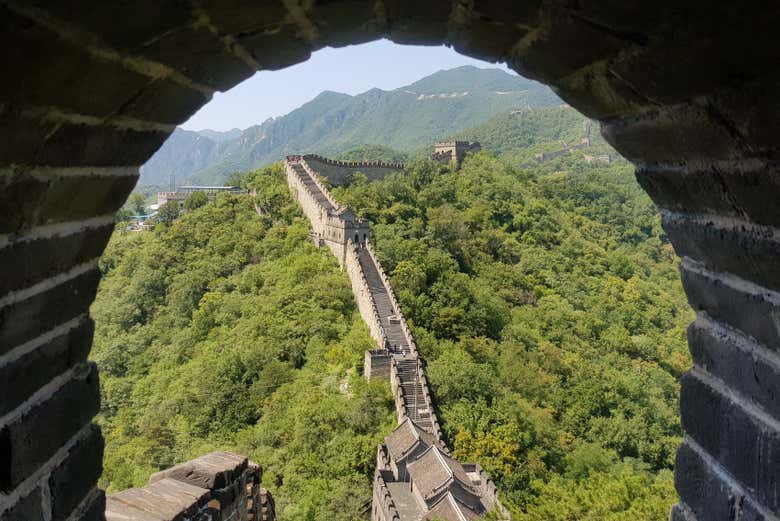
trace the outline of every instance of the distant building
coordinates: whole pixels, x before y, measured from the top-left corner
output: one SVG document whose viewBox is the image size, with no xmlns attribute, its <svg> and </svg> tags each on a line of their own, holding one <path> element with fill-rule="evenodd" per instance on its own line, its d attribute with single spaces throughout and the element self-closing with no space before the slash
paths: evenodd
<svg viewBox="0 0 780 521">
<path fill-rule="evenodd" d="M 204 192 L 210 200 L 215 198 L 217 194 L 226 192 L 236 195 L 248 193 L 246 191 L 237 186 L 208 186 L 188 185 L 178 187 L 177 191 L 162 192 L 158 192 L 157 197 L 157 202 L 158 208 L 163 205 L 172 201 L 176 201 L 181 209 L 185 201 L 189 195 L 195 192 Z"/>
<path fill-rule="evenodd" d="M 610 157 L 608 154 L 604 154 L 596 156 L 589 155 L 584 153 L 584 159 L 586 163 L 597 163 L 610 164 Z"/>
<path fill-rule="evenodd" d="M 467 153 L 473 152 L 477 152 L 481 150 L 481 146 L 478 142 L 462 141 L 452 140 L 454 141 L 442 141 L 436 143 L 432 159 L 445 163 L 450 163 L 456 165 L 461 164 Z"/>
</svg>

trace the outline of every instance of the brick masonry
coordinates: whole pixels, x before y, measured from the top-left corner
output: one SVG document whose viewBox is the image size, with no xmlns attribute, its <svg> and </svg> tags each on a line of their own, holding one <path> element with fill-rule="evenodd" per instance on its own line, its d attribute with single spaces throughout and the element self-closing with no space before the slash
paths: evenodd
<svg viewBox="0 0 780 521">
<path fill-rule="evenodd" d="M 217 91 L 227 89 L 259 69 L 274 70 L 306 60 L 318 48 L 360 43 L 385 37 L 398 43 L 448 45 L 465 54 L 491 61 L 506 61 L 519 72 L 552 85 L 560 96 L 588 117 L 600 120 L 604 137 L 638 167 L 636 176 L 662 210 L 671 241 L 681 255 L 684 286 L 699 317 L 690 335 L 696 369 L 681 393 L 687 408 L 702 410 L 686 417 L 686 442 L 680 450 L 676 475 L 681 502 L 673 511 L 673 519 L 702 520 L 774 519 L 777 515 L 773 489 L 755 483 L 755 476 L 773 479 L 780 457 L 770 446 L 778 433 L 778 398 L 772 383 L 780 371 L 780 280 L 775 264 L 780 192 L 779 111 L 776 27 L 780 19 L 780 4 L 719 2 L 557 2 L 354 0 L 258 3 L 247 0 L 180 2 L 56 2 L 1 0 L 0 41 L 8 51 L 0 59 L 4 80 L 0 86 L 0 326 L 0 391 L 0 520 L 52 519 L 50 480 L 59 467 L 75 465 L 81 441 L 96 435 L 89 425 L 97 404 L 96 373 L 83 363 L 83 339 L 61 339 L 86 319 L 98 279 L 95 263 L 105 239 L 102 230 L 136 182 L 137 170 L 173 130 Z M 97 464 L 92 469 L 73 493 L 71 519 L 95 519 L 103 499 L 95 490 Z M 757 453 L 752 474 L 745 473 L 738 455 Z M 30 381 L 9 393 L 21 370 L 30 372 Z M 700 427 L 706 423 L 718 433 L 717 445 Z M 28 265 L 18 257 L 35 253 Z"/>
<path fill-rule="evenodd" d="M 186 520 L 209 521 L 274 521 L 273 500 L 268 492 L 260 487 L 263 472 L 258 465 L 237 454 L 223 451 L 210 453 L 152 475 L 147 485 L 141 488 L 132 488 L 108 496 L 106 500 L 105 521 L 182 521 Z"/>
</svg>

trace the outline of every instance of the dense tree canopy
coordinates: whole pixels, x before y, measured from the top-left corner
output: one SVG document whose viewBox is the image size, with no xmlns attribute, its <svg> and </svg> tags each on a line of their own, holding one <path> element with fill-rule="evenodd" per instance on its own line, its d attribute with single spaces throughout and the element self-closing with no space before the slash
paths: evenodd
<svg viewBox="0 0 780 521">
<path fill-rule="evenodd" d="M 514 168 L 485 152 L 470 156 L 459 170 L 422 159 L 403 172 L 369 184 L 364 175 L 353 176 L 349 186 L 333 190 L 335 197 L 371 220 L 375 245 L 422 351 L 445 434 L 458 459 L 478 462 L 490 472 L 515 520 L 664 520 L 674 499 L 671 472 L 675 448 L 680 440 L 677 378 L 689 365 L 683 330 L 692 317 L 678 280 L 676 261 L 653 206 L 636 184 L 626 163 L 594 167 L 572 155 L 530 170 Z M 92 311 L 97 327 L 93 356 L 101 368 L 103 393 L 101 421 L 107 441 L 103 485 L 113 490 L 144 483 L 152 471 L 215 449 L 236 449 L 261 463 L 283 519 L 356 520 L 369 497 L 376 445 L 393 426 L 395 418 L 388 384 L 364 381 L 359 375 L 363 351 L 373 345 L 356 311 L 348 280 L 327 250 L 318 251 L 307 240 L 308 224 L 290 199 L 279 164 L 247 175 L 241 184 L 257 190 L 256 197 L 222 195 L 150 233 L 116 232 L 100 264 L 105 276 Z"/>
<path fill-rule="evenodd" d="M 654 207 L 637 185 L 627 164 L 621 161 L 609 167 L 584 164 L 581 153 L 529 169 L 516 169 L 484 152 L 470 156 L 459 170 L 420 160 L 405 171 L 370 184 L 358 175 L 349 187 L 334 189 L 334 195 L 374 223 L 373 240 L 422 349 L 445 433 L 459 458 L 479 461 L 495 478 L 506 502 L 520 519 L 591 519 L 582 515 L 627 519 L 664 519 L 674 498 L 670 471 L 681 434 L 677 406 L 678 378 L 689 364 L 684 332 L 692 316 L 678 281 L 675 256 L 663 233 Z M 575 498 L 600 491 L 591 506 Z"/>
<path fill-rule="evenodd" d="M 278 166 L 251 174 L 250 183 L 258 184 L 263 210 L 259 216 L 249 196 L 220 195 L 215 201 L 186 213 L 170 224 L 145 233 L 116 232 L 100 264 L 105 276 L 92 311 L 97 327 L 92 355 L 101 368 L 103 400 L 100 420 L 107 442 L 102 485 L 112 491 L 144 483 L 153 471 L 216 449 L 234 449 L 263 462 L 266 482 L 276 495 L 280 514 L 289 519 L 352 519 L 369 498 L 376 445 L 394 424 L 393 408 L 388 385 L 381 382 L 366 383 L 355 370 L 372 341 L 355 308 L 349 283 L 332 256 L 307 242 L 308 225 L 287 194 L 282 171 Z"/>
</svg>

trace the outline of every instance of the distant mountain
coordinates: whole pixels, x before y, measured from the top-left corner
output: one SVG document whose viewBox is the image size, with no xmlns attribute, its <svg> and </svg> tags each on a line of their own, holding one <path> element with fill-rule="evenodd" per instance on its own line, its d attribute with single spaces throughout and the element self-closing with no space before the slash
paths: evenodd
<svg viewBox="0 0 780 521">
<path fill-rule="evenodd" d="M 455 139 L 474 140 L 479 141 L 483 149 L 496 153 L 512 163 L 519 164 L 533 160 L 535 154 L 552 152 L 568 146 L 580 144 L 585 136 L 586 118 L 572 107 L 564 106 L 513 110 L 496 116 L 476 126 L 453 135 Z M 598 122 L 591 122 L 588 135 L 590 145 L 581 152 L 593 155 L 608 154 L 614 160 L 621 156 L 601 137 Z"/>
<path fill-rule="evenodd" d="M 234 128 L 228 131 L 218 131 L 207 129 L 197 131 L 197 133 L 204 137 L 206 137 L 216 142 L 221 142 L 233 140 L 237 138 L 242 134 L 242 129 Z"/>
<path fill-rule="evenodd" d="M 221 183 L 231 172 L 249 170 L 280 159 L 291 153 L 317 153 L 334 156 L 360 146 L 385 146 L 404 152 L 417 151 L 439 139 L 461 132 L 511 110 L 560 105 L 561 101 L 550 89 L 536 82 L 496 69 L 479 69 L 471 65 L 437 72 L 410 85 L 390 91 L 384 91 L 376 88 L 355 96 L 326 91 L 288 114 L 248 128 L 239 134 L 235 130 L 224 133 L 209 131 L 194 132 L 177 129 L 165 144 L 141 169 L 141 185 L 166 185 L 172 174 L 181 182 Z"/>
</svg>

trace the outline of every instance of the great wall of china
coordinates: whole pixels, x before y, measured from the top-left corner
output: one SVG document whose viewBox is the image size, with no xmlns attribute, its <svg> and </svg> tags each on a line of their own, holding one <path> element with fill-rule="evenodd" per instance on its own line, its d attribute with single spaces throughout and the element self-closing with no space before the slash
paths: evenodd
<svg viewBox="0 0 780 521">
<path fill-rule="evenodd" d="M 286 178 L 293 196 L 311 223 L 311 236 L 317 247 L 329 247 L 349 277 L 360 313 L 377 345 L 365 353 L 364 372 L 366 378 L 381 378 L 390 380 L 399 424 L 378 447 L 371 513 L 371 521 L 417 521 L 436 519 L 459 521 L 478 518 L 490 511 L 496 511 L 499 518 L 508 518 L 508 514 L 498 500 L 495 486 L 485 471 L 477 464 L 460 463 L 452 457 L 443 439 L 424 369 L 424 365 L 390 283 L 372 247 L 369 223 L 335 201 L 321 180 L 317 166 L 326 165 L 339 170 L 326 177 L 342 179 L 357 171 L 371 178 L 402 169 L 404 165 L 375 162 L 339 162 L 312 155 L 287 156 L 285 164 Z"/>
<path fill-rule="evenodd" d="M 285 164 L 286 178 L 293 196 L 311 223 L 311 238 L 318 247 L 327 247 L 335 256 L 350 280 L 359 311 L 377 345 L 364 353 L 364 373 L 366 377 L 389 380 L 394 398 L 398 425 L 377 448 L 371 507 L 371 521 L 417 521 L 434 520 L 463 521 L 475 519 L 495 510 L 499 519 L 509 519 L 508 511 L 498 502 L 496 488 L 485 471 L 476 463 L 460 463 L 452 457 L 443 439 L 421 358 L 389 281 L 371 245 L 369 223 L 335 200 L 320 178 L 325 177 L 336 183 L 343 182 L 358 171 L 372 180 L 403 169 L 403 164 L 377 161 L 365 162 L 337 161 L 316 155 L 288 156 Z M 277 521 L 271 493 L 261 486 L 262 468 L 243 456 L 225 451 L 211 453 L 153 474 L 145 487 L 135 487 L 106 496 L 104 501 L 93 501 L 94 508 L 103 511 L 106 521 Z M 456 164 L 469 151 L 479 150 L 479 143 L 440 142 L 432 159 Z"/>
</svg>

